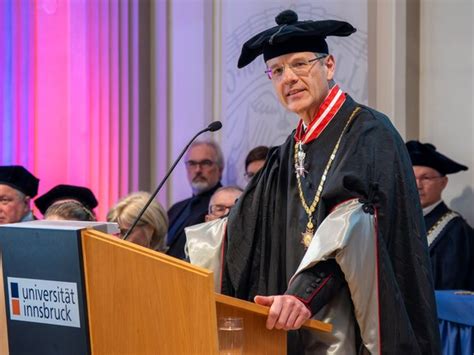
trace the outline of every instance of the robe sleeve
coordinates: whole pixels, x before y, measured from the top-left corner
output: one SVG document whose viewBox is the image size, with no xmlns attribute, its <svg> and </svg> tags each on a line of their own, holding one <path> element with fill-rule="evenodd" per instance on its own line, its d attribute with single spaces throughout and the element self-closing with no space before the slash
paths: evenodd
<svg viewBox="0 0 474 355">
<path fill-rule="evenodd" d="M 311 277 L 325 276 L 320 281 L 319 292 L 310 291 L 315 294 L 309 298 L 309 305 L 311 309 L 324 306 L 337 291 L 338 283 L 338 278 L 343 276 L 347 283 L 354 308 L 355 317 L 359 326 L 364 346 L 373 353 L 380 352 L 380 333 L 379 296 L 376 221 L 376 214 L 371 214 L 372 208 L 367 208 L 357 199 L 352 199 L 339 205 L 330 213 L 317 230 L 307 251 L 296 272 L 290 281 L 289 290 L 301 288 L 293 285 L 296 281 L 297 285 L 303 283 L 311 285 Z M 337 264 L 342 272 L 340 277 L 337 269 L 333 264 Z M 342 287 L 342 281 L 338 287 Z"/>
</svg>

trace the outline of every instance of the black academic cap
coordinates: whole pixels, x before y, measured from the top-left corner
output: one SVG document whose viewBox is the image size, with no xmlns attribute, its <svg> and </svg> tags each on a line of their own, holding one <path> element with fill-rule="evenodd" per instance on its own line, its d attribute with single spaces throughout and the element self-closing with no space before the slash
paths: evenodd
<svg viewBox="0 0 474 355">
<path fill-rule="evenodd" d="M 26 169 L 22 166 L 15 166 L 0 166 L 0 184 L 4 184 L 22 192 L 27 196 L 32 197 L 36 196 L 38 191 L 39 180 Z"/>
<path fill-rule="evenodd" d="M 326 36 L 348 36 L 357 31 L 353 26 L 346 22 L 334 20 L 312 21 L 298 21 L 298 16 L 293 10 L 285 10 L 278 15 L 275 19 L 277 26 L 268 29 L 254 36 L 243 45 L 241 54 L 238 63 L 238 68 L 241 68 L 251 63 L 255 58 L 261 54 L 264 56 L 264 61 L 285 54 L 297 52 L 306 52 L 329 53 L 327 44 L 325 40 Z"/>
<path fill-rule="evenodd" d="M 56 186 L 41 196 L 37 198 L 34 202 L 36 206 L 43 215 L 49 207 L 55 202 L 61 200 L 72 199 L 78 201 L 91 210 L 98 206 L 98 202 L 96 198 L 91 190 L 85 187 L 70 185 L 65 185 L 61 184 Z"/>
<path fill-rule="evenodd" d="M 436 147 L 428 142 L 424 144 L 413 140 L 406 143 L 407 148 L 413 165 L 420 166 L 426 166 L 437 170 L 440 174 L 444 175 L 449 174 L 456 173 L 462 170 L 468 170 L 467 167 L 456 162 L 436 151 Z"/>
</svg>

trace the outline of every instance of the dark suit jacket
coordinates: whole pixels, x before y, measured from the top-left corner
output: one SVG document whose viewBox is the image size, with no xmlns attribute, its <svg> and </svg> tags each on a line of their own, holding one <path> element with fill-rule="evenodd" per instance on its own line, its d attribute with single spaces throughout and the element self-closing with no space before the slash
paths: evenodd
<svg viewBox="0 0 474 355">
<path fill-rule="evenodd" d="M 181 259 L 185 259 L 184 247 L 186 242 L 186 238 L 184 230 L 185 227 L 201 223 L 205 221 L 205 215 L 207 214 L 209 202 L 212 195 L 216 190 L 222 186 L 220 182 L 210 190 L 182 201 L 176 203 L 168 210 L 169 226 L 167 238 L 167 244 L 169 248 L 167 254 Z"/>
</svg>

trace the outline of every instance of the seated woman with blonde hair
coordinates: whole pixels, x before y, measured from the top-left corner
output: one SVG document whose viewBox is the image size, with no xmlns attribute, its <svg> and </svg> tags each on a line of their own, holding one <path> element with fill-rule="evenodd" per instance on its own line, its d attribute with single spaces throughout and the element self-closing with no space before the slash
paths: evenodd
<svg viewBox="0 0 474 355">
<path fill-rule="evenodd" d="M 165 237 L 168 227 L 168 219 L 167 214 L 163 207 L 154 199 L 144 213 L 130 235 L 128 236 L 127 240 L 145 247 L 162 252 L 166 251 Z M 137 192 L 129 195 L 120 200 L 116 205 L 111 208 L 107 215 L 107 221 L 118 223 L 122 237 L 123 237 L 151 196 L 148 192 Z"/>
</svg>

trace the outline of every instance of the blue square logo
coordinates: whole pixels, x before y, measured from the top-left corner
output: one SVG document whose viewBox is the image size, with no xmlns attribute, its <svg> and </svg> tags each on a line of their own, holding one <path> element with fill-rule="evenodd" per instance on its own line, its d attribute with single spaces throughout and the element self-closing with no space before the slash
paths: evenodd
<svg viewBox="0 0 474 355">
<path fill-rule="evenodd" d="M 17 283 L 13 282 L 10 283 L 11 297 L 14 298 L 19 298 L 18 285 Z"/>
</svg>

